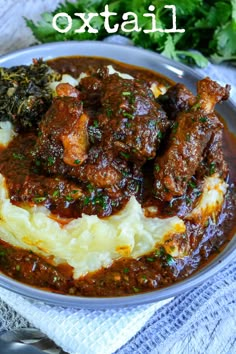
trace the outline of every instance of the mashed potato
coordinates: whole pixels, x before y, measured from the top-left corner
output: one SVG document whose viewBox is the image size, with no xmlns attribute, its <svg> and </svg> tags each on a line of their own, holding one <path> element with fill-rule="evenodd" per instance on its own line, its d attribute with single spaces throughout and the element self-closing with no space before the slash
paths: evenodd
<svg viewBox="0 0 236 354">
<path fill-rule="evenodd" d="M 228 185 L 220 178 L 218 174 L 215 174 L 205 179 L 203 186 L 203 192 L 197 202 L 194 209 L 185 218 L 192 221 L 197 224 L 203 225 L 207 222 L 210 217 L 211 221 L 215 223 L 217 219 L 218 214 L 220 213 Z"/>
<path fill-rule="evenodd" d="M 5 147 L 7 147 L 9 143 L 16 135 L 16 133 L 14 132 L 12 123 L 8 121 L 4 122 L 0 122 L 0 146 Z"/>
<path fill-rule="evenodd" d="M 168 236 L 185 233 L 185 226 L 183 221 L 176 216 L 166 219 L 150 218 L 146 218 L 139 203 L 132 197 L 125 208 L 119 213 L 105 219 L 100 219 L 96 216 L 83 215 L 83 217 L 74 220 L 63 226 L 58 222 L 50 218 L 50 214 L 45 207 L 36 207 L 29 208 L 19 207 L 12 204 L 8 198 L 4 179 L 1 175 L 0 184 L 1 197 L 0 208 L 0 231 L 3 240 L 13 245 L 27 249 L 44 256 L 54 256 L 56 264 L 66 262 L 74 268 L 74 276 L 78 277 L 88 272 L 96 270 L 104 266 L 110 265 L 112 261 L 122 256 L 131 257 L 137 257 L 149 252 L 155 248 L 155 245 L 161 243 Z"/>
<path fill-rule="evenodd" d="M 88 74 L 84 72 L 82 72 L 77 79 L 68 74 L 63 74 L 60 81 L 54 81 L 49 84 L 49 88 L 53 91 L 53 95 L 57 95 L 56 92 L 56 87 L 61 83 L 68 83 L 72 86 L 76 87 L 80 82 L 82 79 L 88 76 Z M 118 74 L 118 76 L 124 79 L 132 80 L 135 78 L 130 75 L 125 73 L 121 73 L 121 72 L 115 70 L 112 65 L 108 65 L 107 67 L 108 69 L 108 74 L 110 75 L 114 74 Z"/>
<path fill-rule="evenodd" d="M 114 260 L 123 256 L 128 257 L 138 257 L 153 250 L 157 244 L 162 244 L 168 248 L 167 239 L 172 239 L 172 246 L 169 251 L 175 257 L 179 257 L 183 256 L 178 250 L 177 240 L 187 230 L 183 220 L 176 216 L 164 219 L 145 217 L 140 204 L 132 197 L 126 206 L 120 213 L 104 219 L 100 219 L 96 216 L 92 216 L 84 215 L 80 218 L 74 220 L 63 226 L 58 222 L 51 219 L 49 211 L 44 207 L 37 206 L 29 208 L 14 206 L 9 200 L 4 178 L 2 175 L 0 178 L 0 232 L 3 240 L 15 246 L 30 250 L 38 254 L 48 257 L 53 256 L 56 265 L 65 262 L 74 267 L 74 277 L 76 278 L 88 272 L 97 270 L 103 266 L 109 266 Z M 209 214 L 209 208 L 207 208 L 207 217 L 215 214 L 222 202 L 222 188 L 214 189 L 207 204 L 211 203 L 211 214 Z M 188 217 L 194 217 L 199 211 L 199 203 Z M 209 195 L 206 194 L 202 199 L 205 203 Z M 202 210 L 203 219 L 205 221 L 204 210 Z"/>
</svg>

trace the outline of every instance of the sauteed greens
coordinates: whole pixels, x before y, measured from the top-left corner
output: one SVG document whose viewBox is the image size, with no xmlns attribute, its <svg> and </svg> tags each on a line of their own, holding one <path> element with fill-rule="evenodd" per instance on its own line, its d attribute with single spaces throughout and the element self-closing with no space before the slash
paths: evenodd
<svg viewBox="0 0 236 354">
<path fill-rule="evenodd" d="M 16 127 L 20 126 L 23 128 L 28 128 L 34 125 L 37 121 L 47 110 L 51 102 L 52 96 L 52 92 L 48 86 L 49 82 L 56 79 L 58 75 L 50 69 L 48 65 L 41 60 L 35 60 L 34 63 L 28 66 L 17 66 L 10 68 L 0 68 L 0 121 L 11 121 Z"/>
</svg>

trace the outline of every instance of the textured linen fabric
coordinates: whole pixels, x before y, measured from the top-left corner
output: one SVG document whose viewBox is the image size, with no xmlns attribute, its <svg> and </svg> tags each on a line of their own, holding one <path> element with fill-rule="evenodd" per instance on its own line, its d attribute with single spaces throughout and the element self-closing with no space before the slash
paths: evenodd
<svg viewBox="0 0 236 354">
<path fill-rule="evenodd" d="M 34 326 L 38 328 L 47 335 L 66 351 L 72 354 L 112 354 L 119 348 L 132 338 L 144 325 L 156 311 L 160 307 L 169 302 L 169 300 L 164 300 L 155 304 L 116 309 L 100 310 L 74 309 L 48 305 L 42 302 L 30 300 L 4 289 L 0 289 L 0 297 L 16 311 L 27 319 Z"/>
<path fill-rule="evenodd" d="M 193 290 L 177 297 L 171 301 L 161 302 L 149 305 L 115 310 L 94 311 L 90 310 L 56 307 L 27 299 L 21 296 L 0 288 L 0 331 L 30 326 L 34 326 L 40 329 L 65 350 L 72 354 L 107 354 L 111 353 L 122 354 L 136 353 L 141 354 L 168 354 L 183 354 L 188 353 L 195 354 L 236 354 L 236 283 L 235 278 L 236 262 L 234 262 L 205 283 Z M 34 44 L 35 40 L 25 25 L 22 16 L 38 20 L 42 11 L 54 9 L 61 0 L 0 0 L 0 55 L 5 53 Z M 232 84 L 231 98 L 236 104 L 236 69 L 229 66 L 219 66 L 209 65 L 205 70 L 196 69 L 203 75 L 208 75 L 219 82 Z M 107 40 L 122 44 L 131 44 L 119 37 L 114 37 Z"/>
<path fill-rule="evenodd" d="M 200 286 L 193 290 L 177 297 L 168 304 L 159 309 L 155 314 L 135 337 L 124 347 L 120 350 L 115 354 L 127 354 L 131 353 L 142 354 L 146 353 L 159 354 L 197 353 L 201 354 L 210 353 L 220 354 L 221 353 L 236 353 L 236 295 L 236 261 L 228 266 L 221 272 Z"/>
<path fill-rule="evenodd" d="M 35 326 L 45 333 L 66 351 L 72 354 L 129 354 L 133 353 L 142 354 L 179 354 L 183 353 L 210 354 L 230 354 L 236 353 L 235 335 L 236 331 L 236 261 L 212 278 L 193 290 L 177 297 L 168 303 L 168 301 L 149 305 L 126 308 L 115 310 L 89 310 L 57 307 L 30 300 L 4 289 L 0 289 L 1 330 L 13 329 L 28 326 Z"/>
</svg>

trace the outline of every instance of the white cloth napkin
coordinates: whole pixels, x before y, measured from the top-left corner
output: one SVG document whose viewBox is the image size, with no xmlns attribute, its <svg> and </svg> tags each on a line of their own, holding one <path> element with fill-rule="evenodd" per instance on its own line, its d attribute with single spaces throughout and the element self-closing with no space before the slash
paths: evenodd
<svg viewBox="0 0 236 354">
<path fill-rule="evenodd" d="M 109 354 L 113 353 L 131 339 L 144 325 L 159 308 L 170 301 L 170 299 L 149 305 L 123 308 L 118 309 L 98 310 L 76 309 L 48 305 L 42 302 L 30 300 L 4 289 L 0 289 L 0 297 L 16 311 L 27 319 L 33 325 L 49 336 L 58 345 L 71 354 Z"/>
<path fill-rule="evenodd" d="M 221 354 L 231 354 L 236 353 L 235 335 L 236 331 L 236 261 L 235 261 L 213 277 L 196 288 L 173 299 L 154 304 L 114 310 L 101 310 L 97 311 L 49 306 L 41 302 L 30 300 L 6 290 L 0 288 L 0 331 L 24 327 L 28 325 L 24 318 L 28 320 L 32 326 L 39 328 L 65 350 L 71 354 L 108 354 L 112 353 L 119 354 Z"/>
</svg>

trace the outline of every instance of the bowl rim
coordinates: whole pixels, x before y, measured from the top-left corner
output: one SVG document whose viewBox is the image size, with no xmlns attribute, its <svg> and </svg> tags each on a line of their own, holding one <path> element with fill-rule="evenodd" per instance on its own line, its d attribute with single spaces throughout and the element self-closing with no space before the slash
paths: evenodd
<svg viewBox="0 0 236 354">
<path fill-rule="evenodd" d="M 64 294 L 59 294 L 51 291 L 45 290 L 29 285 L 20 282 L 0 273 L 0 286 L 30 299 L 44 302 L 53 305 L 69 306 L 71 307 L 104 309 L 147 304 L 171 298 L 196 287 L 213 276 L 236 258 L 236 239 L 234 235 L 230 242 L 225 247 L 221 253 L 199 270 L 185 279 L 163 288 L 145 293 L 119 297 L 83 297 Z M 94 52 L 107 51 L 112 53 L 111 57 L 104 54 L 103 58 L 109 58 L 122 62 L 122 60 L 114 58 L 120 52 L 131 55 L 131 57 L 135 55 L 154 60 L 159 61 L 159 65 L 167 66 L 169 70 L 176 70 L 180 72 L 187 73 L 195 81 L 200 79 L 204 76 L 198 73 L 191 68 L 181 63 L 176 62 L 152 51 L 137 47 L 110 43 L 106 43 L 99 41 L 68 41 L 64 42 L 55 42 L 38 45 L 13 51 L 0 56 L 0 66 L 8 65 L 9 62 L 21 60 L 25 61 L 25 57 L 31 57 L 31 60 L 41 52 L 47 53 L 42 55 L 46 60 L 59 57 L 86 55 L 84 51 Z M 53 51 L 69 51 L 78 54 L 65 54 L 57 55 L 52 54 Z M 225 103 L 230 111 L 236 110 L 234 104 L 230 100 Z M 95 56 L 102 57 L 101 55 L 92 54 Z M 142 67 L 147 68 L 147 64 Z"/>
</svg>

